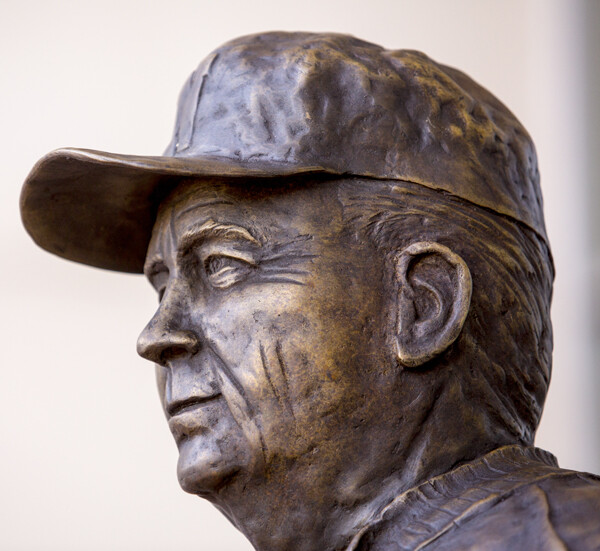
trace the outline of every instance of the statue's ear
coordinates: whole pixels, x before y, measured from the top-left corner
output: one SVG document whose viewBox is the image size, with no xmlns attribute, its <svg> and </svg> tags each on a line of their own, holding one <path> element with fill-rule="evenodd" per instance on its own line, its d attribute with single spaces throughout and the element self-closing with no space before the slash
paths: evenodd
<svg viewBox="0 0 600 551">
<path fill-rule="evenodd" d="M 434 242 L 417 242 L 408 246 L 396 257 L 396 277 L 398 296 L 398 312 L 395 333 L 398 357 L 401 363 L 408 367 L 417 367 L 432 359 L 450 346 L 458 336 L 464 324 L 470 305 L 472 286 L 470 271 L 462 258 L 447 247 Z"/>
</svg>

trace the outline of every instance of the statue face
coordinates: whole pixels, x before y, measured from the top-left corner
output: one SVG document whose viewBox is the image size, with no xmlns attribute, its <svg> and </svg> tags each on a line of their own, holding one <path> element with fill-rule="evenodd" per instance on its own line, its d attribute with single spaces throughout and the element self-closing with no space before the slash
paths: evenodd
<svg viewBox="0 0 600 551">
<path fill-rule="evenodd" d="M 335 193 L 341 181 L 292 183 L 277 189 L 268 182 L 232 184 L 199 181 L 182 185 L 161 206 L 146 259 L 146 275 L 161 297 L 160 306 L 138 341 L 139 354 L 157 363 L 157 377 L 162 404 L 180 453 L 177 473 L 185 491 L 210 496 L 237 481 L 266 481 L 280 471 L 306 470 L 314 478 L 336 471 L 336 465 L 356 463 L 378 440 L 377 427 L 384 419 L 395 370 L 391 368 L 385 329 L 389 323 L 382 285 L 383 262 L 365 240 L 357 237 L 342 218 L 342 208 Z"/>
</svg>

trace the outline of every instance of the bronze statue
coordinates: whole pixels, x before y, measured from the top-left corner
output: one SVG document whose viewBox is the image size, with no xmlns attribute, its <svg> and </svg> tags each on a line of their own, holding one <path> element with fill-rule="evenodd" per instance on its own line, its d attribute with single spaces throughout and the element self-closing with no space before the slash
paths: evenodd
<svg viewBox="0 0 600 551">
<path fill-rule="evenodd" d="M 213 52 L 194 72 L 181 93 L 174 137 L 163 157 L 138 157 L 75 149 L 55 150 L 36 164 L 24 186 L 21 206 L 24 223 L 35 241 L 49 251 L 75 261 L 114 270 L 144 273 L 159 294 L 160 306 L 138 340 L 138 353 L 155 363 L 161 401 L 179 450 L 178 476 L 183 489 L 211 500 L 260 550 L 587 550 L 600 549 L 600 477 L 559 469 L 553 455 L 532 446 L 550 378 L 552 338 L 549 310 L 554 271 L 544 224 L 535 149 L 527 132 L 503 104 L 464 74 L 411 50 L 390 51 L 342 34 L 270 33 L 236 39 Z"/>
</svg>

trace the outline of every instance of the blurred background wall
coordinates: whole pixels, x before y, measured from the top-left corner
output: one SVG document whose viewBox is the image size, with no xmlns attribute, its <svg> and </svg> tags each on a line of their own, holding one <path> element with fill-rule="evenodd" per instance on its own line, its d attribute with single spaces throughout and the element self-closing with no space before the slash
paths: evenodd
<svg viewBox="0 0 600 551">
<path fill-rule="evenodd" d="M 277 29 L 346 32 L 388 47 L 420 49 L 439 61 L 460 68 L 497 95 L 522 120 L 538 147 L 548 227 L 557 267 L 554 307 L 555 346 L 553 382 L 536 444 L 554 452 L 564 467 L 600 472 L 598 368 L 600 246 L 599 195 L 599 50 L 600 2 L 593 0 L 380 0 L 226 1 L 22 1 L 0 0 L 1 157 L 0 222 L 2 245 L 2 368 L 0 391 L 0 550 L 250 550 L 250 546 L 210 505 L 179 490 L 175 475 L 176 450 L 157 402 L 152 367 L 135 355 L 135 339 L 157 305 L 154 293 L 141 277 L 109 273 L 60 260 L 36 248 L 21 227 L 17 205 L 21 183 L 37 159 L 58 146 L 77 146 L 123 153 L 160 154 L 170 139 L 179 89 L 201 58 L 221 43 L 239 35 Z"/>
</svg>

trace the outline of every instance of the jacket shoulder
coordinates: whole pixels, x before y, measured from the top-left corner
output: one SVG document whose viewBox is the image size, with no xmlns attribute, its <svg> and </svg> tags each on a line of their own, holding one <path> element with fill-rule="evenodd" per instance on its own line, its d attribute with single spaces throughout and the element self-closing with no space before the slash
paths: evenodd
<svg viewBox="0 0 600 551">
<path fill-rule="evenodd" d="M 407 551 L 411 550 L 434 551 L 539 551 L 600 551 L 600 477 L 586 473 L 565 470 L 546 465 L 525 474 L 521 473 L 503 481 L 507 484 L 499 491 L 488 483 L 482 485 L 490 490 L 478 493 L 479 499 L 460 505 L 471 494 L 468 489 L 457 498 L 437 508 L 441 513 L 441 520 L 427 536 L 414 541 L 415 545 L 408 543 L 407 531 L 418 529 L 424 518 L 418 510 L 413 509 L 409 515 L 413 520 L 408 524 L 397 516 L 392 516 L 376 526 L 362 540 L 356 551 Z"/>
<path fill-rule="evenodd" d="M 565 543 L 567 548 L 575 551 L 582 550 L 600 550 L 600 477 L 587 473 L 582 473 L 557 469 L 555 475 L 539 481 L 536 486 L 543 493 L 547 503 L 549 520 L 557 534 Z"/>
</svg>

